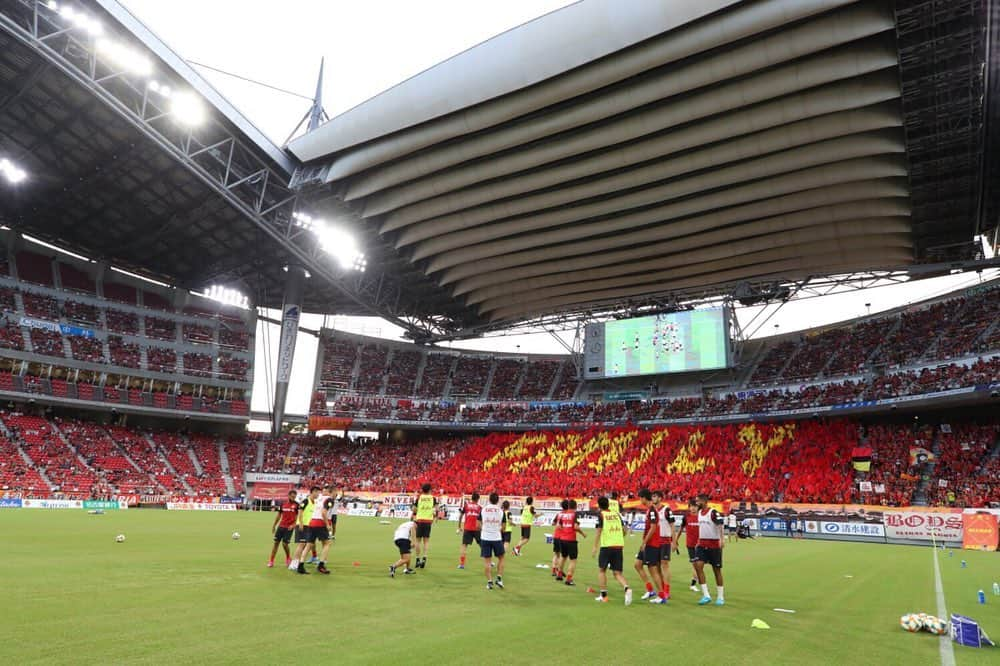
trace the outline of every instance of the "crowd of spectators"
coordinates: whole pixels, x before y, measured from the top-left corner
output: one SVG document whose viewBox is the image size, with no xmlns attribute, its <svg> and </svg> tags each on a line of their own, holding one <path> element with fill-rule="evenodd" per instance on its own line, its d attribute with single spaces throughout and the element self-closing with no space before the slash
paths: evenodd
<svg viewBox="0 0 1000 666">
<path fill-rule="evenodd" d="M 176 321 L 148 315 L 144 317 L 145 333 L 146 337 L 159 340 L 170 341 L 176 340 Z"/>
<path fill-rule="evenodd" d="M 246 381 L 249 369 L 249 362 L 245 359 L 237 357 L 227 353 L 220 353 L 218 360 L 219 372 L 220 379 L 242 381 Z"/>
<path fill-rule="evenodd" d="M 175 373 L 177 364 L 177 356 L 175 351 L 168 348 L 148 347 L 146 351 L 147 361 L 147 367 L 150 371 L 164 373 Z"/>
<path fill-rule="evenodd" d="M 136 369 L 140 368 L 141 358 L 141 350 L 137 344 L 129 343 L 119 336 L 113 335 L 108 335 L 108 345 L 111 362 L 113 365 Z"/>
<path fill-rule="evenodd" d="M 34 353 L 49 356 L 65 357 L 65 354 L 62 334 L 45 329 L 35 328 L 30 328 L 30 337 Z"/>
<path fill-rule="evenodd" d="M 481 398 L 485 390 L 493 360 L 489 358 L 466 356 L 459 356 L 452 374 L 449 396 L 453 398 Z"/>
<path fill-rule="evenodd" d="M 53 298 L 46 295 L 28 291 L 22 292 L 25 314 L 31 317 L 37 317 L 52 321 L 59 319 L 59 309 L 57 301 Z"/>
<path fill-rule="evenodd" d="M 182 327 L 182 334 L 185 342 L 196 344 L 211 344 L 213 341 L 213 332 L 211 328 L 205 325 L 189 323 L 184 323 Z"/>
<path fill-rule="evenodd" d="M 322 351 L 322 363 L 320 377 L 320 386 L 327 389 L 346 390 L 349 386 L 357 354 L 357 344 L 346 340 L 342 340 L 334 337 L 323 338 L 321 345 Z"/>
<path fill-rule="evenodd" d="M 135 313 L 127 312 L 109 308 L 105 312 L 106 321 L 108 330 L 114 333 L 134 336 L 138 334 L 139 323 L 138 322 L 138 317 Z"/>
<path fill-rule="evenodd" d="M 183 374 L 191 376 L 207 378 L 212 376 L 212 357 L 207 354 L 195 352 L 187 352 L 183 354 Z"/>
<path fill-rule="evenodd" d="M 543 400 L 547 399 L 553 387 L 554 382 L 562 362 L 555 360 L 541 360 L 525 362 L 524 377 L 517 397 L 527 400 Z"/>
<path fill-rule="evenodd" d="M 63 315 L 69 321 L 94 326 L 99 324 L 100 320 L 100 312 L 98 308 L 92 305 L 67 299 L 63 304 Z"/>
<path fill-rule="evenodd" d="M 106 363 L 102 341 L 96 338 L 73 335 L 68 336 L 72 355 L 74 359 L 91 363 Z"/>
<path fill-rule="evenodd" d="M 362 394 L 376 394 L 380 392 L 385 378 L 388 355 L 388 349 L 381 345 L 366 344 L 360 347 L 358 372 L 355 390 Z"/>
</svg>

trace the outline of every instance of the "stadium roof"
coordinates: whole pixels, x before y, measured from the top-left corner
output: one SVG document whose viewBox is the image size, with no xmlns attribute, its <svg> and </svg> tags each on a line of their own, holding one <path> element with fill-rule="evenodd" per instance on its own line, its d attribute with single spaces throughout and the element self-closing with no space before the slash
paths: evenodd
<svg viewBox="0 0 1000 666">
<path fill-rule="evenodd" d="M 299 262 L 312 273 L 304 305 L 307 310 L 343 314 L 383 314 L 389 318 L 427 307 L 426 289 L 438 289 L 376 237 L 362 242 L 370 262 L 385 272 L 354 275 L 338 268 L 309 235 L 294 227 L 292 215 L 299 201 L 287 184 L 299 161 L 271 141 L 153 33 L 114 0 L 61 2 L 12 0 L 0 7 L 0 157 L 12 160 L 29 174 L 16 189 L 0 182 L 0 223 L 82 255 L 158 280 L 197 291 L 215 283 L 239 287 L 258 305 L 281 306 L 284 266 Z M 204 122 L 188 126 L 178 122 L 170 104 L 183 93 L 203 108 Z M 393 310 L 374 308 L 373 286 L 400 305 Z M 444 314 L 465 308 L 448 298 L 430 308 Z"/>
<path fill-rule="evenodd" d="M 974 258 L 973 235 L 996 225 L 994 194 L 984 187 L 992 168 L 983 146 L 996 140 L 986 121 L 996 110 L 987 51 L 993 36 L 985 1 L 773 0 L 654 3 L 584 0 L 487 41 L 397 86 L 293 141 L 288 149 L 307 164 L 296 181 L 316 187 L 316 205 L 336 205 L 358 217 L 487 326 L 698 289 L 732 290 L 734 285 L 881 269 L 923 262 Z"/>
<path fill-rule="evenodd" d="M 273 144 L 180 58 L 114 0 L 67 2 L 11 0 L 0 11 L 0 155 L 24 167 L 30 178 L 13 190 L 0 185 L 0 223 L 87 256 L 194 291 L 215 283 L 241 287 L 258 305 L 279 306 L 286 264 L 301 263 L 313 274 L 303 306 L 311 312 L 379 315 L 408 328 L 446 335 L 694 294 L 725 294 L 811 276 L 888 268 L 907 263 L 972 258 L 972 235 L 996 225 L 997 194 L 984 186 L 1000 176 L 996 66 L 984 67 L 998 26 L 989 23 L 986 0 L 931 1 L 799 0 L 628 2 L 584 0 L 493 38 L 387 91 L 291 143 L 287 150 Z M 299 210 L 343 224 L 354 232 L 368 258 L 367 272 L 342 271 L 292 215 Z M 205 123 L 178 124 L 164 90 L 189 94 L 203 107 Z"/>
</svg>

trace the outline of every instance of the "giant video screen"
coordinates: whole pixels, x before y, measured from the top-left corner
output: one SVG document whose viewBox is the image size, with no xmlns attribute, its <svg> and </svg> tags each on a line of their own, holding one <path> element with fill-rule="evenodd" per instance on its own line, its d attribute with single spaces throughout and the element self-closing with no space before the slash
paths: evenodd
<svg viewBox="0 0 1000 666">
<path fill-rule="evenodd" d="M 688 372 L 723 368 L 729 365 L 728 323 L 725 309 L 720 308 L 669 313 L 604 323 L 604 353 L 603 376 L 608 377 L 620 377 L 655 374 Z"/>
</svg>

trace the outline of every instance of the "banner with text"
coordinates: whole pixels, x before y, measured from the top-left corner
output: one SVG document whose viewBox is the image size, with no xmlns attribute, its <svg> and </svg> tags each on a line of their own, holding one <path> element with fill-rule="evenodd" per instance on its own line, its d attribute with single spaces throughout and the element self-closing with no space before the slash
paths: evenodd
<svg viewBox="0 0 1000 666">
<path fill-rule="evenodd" d="M 22 501 L 23 508 L 42 509 L 79 509 L 84 507 L 81 500 L 45 499 L 26 499 Z"/>
<path fill-rule="evenodd" d="M 236 505 L 232 504 L 211 503 L 191 502 L 168 502 L 166 505 L 167 510 L 202 511 L 237 511 Z"/>
<path fill-rule="evenodd" d="M 963 524 L 962 515 L 956 512 L 952 513 L 921 511 L 887 511 L 884 515 L 885 530 L 887 537 L 897 539 L 904 539 L 948 541 L 963 541 Z"/>
</svg>

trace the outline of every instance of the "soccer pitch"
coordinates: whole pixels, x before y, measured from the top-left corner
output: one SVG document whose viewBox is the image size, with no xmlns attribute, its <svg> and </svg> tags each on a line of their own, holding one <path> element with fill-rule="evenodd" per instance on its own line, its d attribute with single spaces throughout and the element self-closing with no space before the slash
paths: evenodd
<svg viewBox="0 0 1000 666">
<path fill-rule="evenodd" d="M 629 558 L 638 536 L 627 542 L 626 576 L 637 591 L 634 605 L 625 609 L 620 589 L 611 587 L 612 604 L 596 604 L 586 589 L 597 584 L 590 539 L 582 542 L 576 589 L 554 583 L 548 571 L 534 567 L 551 559 L 542 528 L 536 528 L 522 558 L 508 557 L 505 590 L 485 591 L 481 560 L 471 557 L 466 571 L 456 570 L 459 542 L 452 522 L 435 524 L 428 567 L 413 576 L 387 577 L 387 567 L 396 557 L 391 526 L 373 519 L 341 517 L 328 576 L 298 576 L 280 567 L 265 569 L 273 513 L 196 513 L 132 510 L 96 516 L 76 511 L 13 510 L 0 513 L 0 523 L 7 538 L 1 575 L 0 663 L 270 663 L 302 661 L 347 663 L 522 664 L 658 663 L 677 660 L 693 664 L 941 664 L 938 638 L 924 632 L 909 635 L 898 627 L 899 615 L 910 612 L 937 613 L 931 548 L 770 539 L 732 544 L 725 549 L 726 607 L 696 606 L 697 595 L 688 589 L 690 568 L 685 558 L 674 563 L 673 598 L 667 606 L 651 606 L 638 600 L 642 590 Z M 973 616 L 996 639 L 1000 633 L 1000 599 L 989 589 L 1000 576 L 1000 553 L 938 552 L 947 610 Z M 959 665 L 999 663 L 1000 649 L 954 646 L 955 661 Z M 767 621 L 771 630 L 750 629 L 754 617 Z M 986 590 L 987 605 L 977 604 L 976 590 Z M 774 608 L 795 609 L 796 614 L 775 613 Z M 114 543 L 118 532 L 127 535 L 126 543 Z"/>
</svg>

